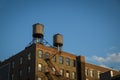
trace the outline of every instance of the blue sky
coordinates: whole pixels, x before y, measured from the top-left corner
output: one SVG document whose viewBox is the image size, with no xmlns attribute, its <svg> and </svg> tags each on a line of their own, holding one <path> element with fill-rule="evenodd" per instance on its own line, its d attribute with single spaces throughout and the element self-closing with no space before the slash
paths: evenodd
<svg viewBox="0 0 120 80">
<path fill-rule="evenodd" d="M 67 52 L 73 53 L 73 54 L 86 56 L 86 61 L 92 63 L 99 65 L 105 66 L 112 67 L 116 69 L 120 69 L 120 1 L 118 0 L 65 0 L 0 0 L 0 37 L 1 35 L 0 42 L 0 60 L 2 60 L 6 59 L 11 56 L 14 55 L 22 50 L 26 47 L 28 43 L 32 41 L 32 25 L 35 23 L 39 23 L 37 22 L 44 24 L 45 28 L 45 32 L 44 37 L 51 45 L 53 43 L 52 39 L 53 35 L 57 33 L 61 33 L 63 35 L 64 41 L 63 50 Z"/>
</svg>

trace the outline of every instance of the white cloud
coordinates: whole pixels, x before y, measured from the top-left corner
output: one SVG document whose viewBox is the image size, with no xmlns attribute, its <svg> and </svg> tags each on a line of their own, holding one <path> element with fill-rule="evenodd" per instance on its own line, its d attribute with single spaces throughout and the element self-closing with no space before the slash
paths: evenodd
<svg viewBox="0 0 120 80">
<path fill-rule="evenodd" d="M 92 57 L 94 61 L 95 60 L 98 62 L 105 62 L 106 60 L 102 57 L 94 56 Z"/>
<path fill-rule="evenodd" d="M 118 48 L 114 46 L 113 46 L 110 48 L 108 49 L 110 50 L 114 50 Z"/>
<path fill-rule="evenodd" d="M 95 56 L 91 57 L 94 59 L 92 60 L 95 60 L 100 63 L 104 63 L 111 62 L 120 63 L 120 53 L 115 53 L 111 54 L 108 54 L 107 57 L 103 57 Z"/>
</svg>

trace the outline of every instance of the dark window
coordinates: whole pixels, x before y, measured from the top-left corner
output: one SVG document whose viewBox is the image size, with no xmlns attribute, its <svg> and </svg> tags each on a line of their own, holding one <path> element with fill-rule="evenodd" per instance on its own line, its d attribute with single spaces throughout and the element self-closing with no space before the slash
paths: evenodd
<svg viewBox="0 0 120 80">
<path fill-rule="evenodd" d="M 14 74 L 11 75 L 11 80 L 14 80 Z"/>
<path fill-rule="evenodd" d="M 63 63 L 64 59 L 63 61 L 63 56 L 60 56 L 59 59 L 60 64 L 64 64 Z"/>
<path fill-rule="evenodd" d="M 20 64 L 24 63 L 23 62 L 23 58 L 21 56 L 20 58 Z"/>
<path fill-rule="evenodd" d="M 72 60 L 72 66 L 75 67 L 76 65 L 76 60 Z"/>
<path fill-rule="evenodd" d="M 45 54 L 45 58 L 50 58 L 50 55 L 47 51 Z"/>
<path fill-rule="evenodd" d="M 19 79 L 22 80 L 22 70 L 19 70 Z"/>
<path fill-rule="evenodd" d="M 12 62 L 12 68 L 16 67 L 15 66 L 15 62 L 13 60 Z"/>
<path fill-rule="evenodd" d="M 53 61 L 56 62 L 56 56 L 53 56 Z"/>
<path fill-rule="evenodd" d="M 31 69 L 30 65 L 29 67 L 28 65 L 28 73 L 30 73 Z"/>
<path fill-rule="evenodd" d="M 66 65 L 70 65 L 70 59 L 68 58 L 66 58 Z"/>
<path fill-rule="evenodd" d="M 28 60 L 31 60 L 31 53 L 28 53 Z"/>
</svg>

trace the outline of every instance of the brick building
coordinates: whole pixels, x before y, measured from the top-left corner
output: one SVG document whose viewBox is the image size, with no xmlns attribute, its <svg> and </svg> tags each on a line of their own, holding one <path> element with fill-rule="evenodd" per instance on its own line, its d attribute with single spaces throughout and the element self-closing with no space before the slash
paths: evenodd
<svg viewBox="0 0 120 80">
<path fill-rule="evenodd" d="M 100 80 L 120 80 L 120 73 L 115 75 L 114 76 L 112 71 L 107 71 L 105 72 L 100 74 Z"/>
<path fill-rule="evenodd" d="M 103 67 L 92 64 L 88 63 L 85 63 L 85 70 L 86 80 L 101 80 L 100 78 L 101 78 L 101 74 L 106 73 L 104 72 L 109 72 L 110 71 L 112 76 L 117 76 L 115 75 L 119 74 L 119 72 L 115 70 L 108 68 Z M 103 78 L 102 80 L 110 80 L 108 79 L 107 79 Z M 107 75 L 106 77 L 108 77 Z"/>
<path fill-rule="evenodd" d="M 48 43 L 42 38 L 44 37 L 43 33 L 43 25 L 38 23 L 33 25 L 33 39 L 32 44 L 31 44 L 25 48 L 25 49 L 13 56 L 8 59 L 7 59 L 1 63 L 0 64 L 0 80 L 100 80 L 100 74 L 107 71 L 111 70 L 113 73 L 113 75 L 117 75 L 119 73 L 118 71 L 107 68 L 102 67 L 85 62 L 85 57 L 83 56 L 77 56 L 73 54 L 66 52 L 62 51 L 61 48 L 63 44 L 62 38 L 63 37 L 59 34 L 54 35 L 54 39 L 53 44 L 55 46 L 48 46 L 44 44 Z"/>
</svg>

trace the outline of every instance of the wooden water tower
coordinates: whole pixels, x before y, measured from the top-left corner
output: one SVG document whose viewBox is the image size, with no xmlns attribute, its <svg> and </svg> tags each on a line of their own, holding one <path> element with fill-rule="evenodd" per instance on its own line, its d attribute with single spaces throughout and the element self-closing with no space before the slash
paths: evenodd
<svg viewBox="0 0 120 80">
<path fill-rule="evenodd" d="M 63 45 L 63 36 L 60 34 L 55 34 L 53 37 L 53 44 L 56 48 L 57 46 L 58 51 L 61 51 L 61 49 Z"/>
<path fill-rule="evenodd" d="M 33 25 L 33 35 L 32 33 L 34 43 L 41 43 L 43 41 L 44 33 L 44 25 L 39 23 L 37 23 Z"/>
</svg>

